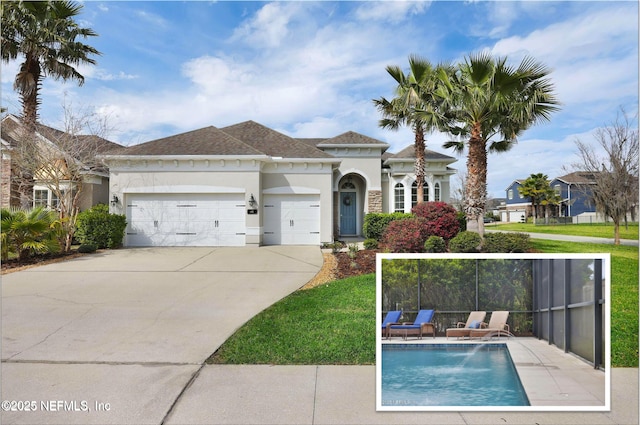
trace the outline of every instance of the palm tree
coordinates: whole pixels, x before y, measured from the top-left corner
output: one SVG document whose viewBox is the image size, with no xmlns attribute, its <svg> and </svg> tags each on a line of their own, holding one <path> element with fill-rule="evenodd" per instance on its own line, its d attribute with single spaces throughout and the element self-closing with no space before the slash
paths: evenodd
<svg viewBox="0 0 640 425">
<path fill-rule="evenodd" d="M 447 89 L 446 106 L 454 113 L 456 124 L 447 129 L 450 133 L 467 139 L 445 143 L 445 147 L 461 151 L 466 144 L 468 151 L 465 211 L 467 215 L 467 229 L 484 235 L 483 219 L 486 201 L 487 152 L 506 152 L 517 142 L 517 137 L 525 130 L 536 123 L 550 119 L 551 113 L 559 110 L 553 85 L 548 78 L 549 71 L 545 66 L 529 57 L 524 58 L 517 69 L 507 65 L 507 58 L 493 58 L 488 52 L 467 56 L 452 75 L 442 75 Z"/>
<path fill-rule="evenodd" d="M 386 70 L 398 84 L 395 90 L 396 97 L 390 100 L 383 97 L 373 100 L 383 117 L 379 122 L 379 127 L 395 130 L 404 125 L 411 126 L 415 136 L 414 142 L 416 159 L 415 168 L 417 191 L 417 204 L 422 203 L 424 199 L 423 193 L 425 170 L 425 134 L 441 127 L 444 119 L 440 111 L 438 94 L 439 74 L 448 68 L 443 65 L 433 66 L 429 61 L 413 54 L 409 59 L 409 73 L 405 75 L 401 68 L 397 66 L 388 66 Z"/>
<path fill-rule="evenodd" d="M 535 174 L 531 174 L 521 185 L 518 189 L 520 196 L 531 199 L 533 210 L 534 224 L 535 224 L 540 208 L 543 204 L 543 201 L 554 201 L 549 197 L 556 194 L 550 186 L 550 182 L 547 175 L 540 173 Z M 545 206 L 549 205 L 549 202 L 544 202 Z"/>
<path fill-rule="evenodd" d="M 86 38 L 98 35 L 91 29 L 80 27 L 74 19 L 84 7 L 69 1 L 23 1 L 11 2 L 1 2 L 0 11 L 2 15 L 1 41 L 2 61 L 7 63 L 20 57 L 25 57 L 14 83 L 14 87 L 19 94 L 23 108 L 23 118 L 27 131 L 32 134 L 35 132 L 39 103 L 39 92 L 44 76 L 50 76 L 57 80 L 75 80 L 82 86 L 85 78 L 73 67 L 83 64 L 93 64 L 97 63 L 89 55 L 101 55 L 95 48 L 77 41 L 78 37 Z"/>
<path fill-rule="evenodd" d="M 17 254 L 19 262 L 23 261 L 30 253 L 41 253 L 54 252 L 58 251 L 60 247 L 56 238 L 57 222 L 57 216 L 55 211 L 45 209 L 44 207 L 37 207 L 30 211 L 1 209 L 1 241 L 2 245 L 1 254 L 2 261 L 6 261 L 12 252 Z"/>
</svg>

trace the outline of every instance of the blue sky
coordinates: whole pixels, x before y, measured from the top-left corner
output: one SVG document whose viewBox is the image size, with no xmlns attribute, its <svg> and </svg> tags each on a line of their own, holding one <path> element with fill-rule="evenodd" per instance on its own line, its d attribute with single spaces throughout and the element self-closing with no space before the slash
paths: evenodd
<svg viewBox="0 0 640 425">
<path fill-rule="evenodd" d="M 410 130 L 394 132 L 378 128 L 379 115 L 371 99 L 392 96 L 395 84 L 384 68 L 388 65 L 407 66 L 409 54 L 418 54 L 434 62 L 458 62 L 470 53 L 484 51 L 507 56 L 516 64 L 527 54 L 548 65 L 563 109 L 548 123 L 540 124 L 525 132 L 510 153 L 489 156 L 488 190 L 491 197 L 504 197 L 506 187 L 515 179 L 541 172 L 552 178 L 564 174 L 562 166 L 574 161 L 576 137 L 589 142 L 596 127 L 612 122 L 621 105 L 633 116 L 638 110 L 638 3 L 634 1 L 512 2 L 508 1 L 376 2 L 203 2 L 195 1 L 173 2 L 86 1 L 79 22 L 100 34 L 87 42 L 102 52 L 95 67 L 79 67 L 86 80 L 83 87 L 46 78 L 42 90 L 41 122 L 61 128 L 63 98 L 76 109 L 90 108 L 107 117 L 114 130 L 108 137 L 127 146 L 211 125 L 221 127 L 251 119 L 294 137 L 332 137 L 350 129 L 390 143 L 394 153 L 413 142 Z M 18 115 L 21 107 L 11 85 L 19 63 L 2 64 L 2 105 Z M 427 136 L 427 148 L 455 156 L 441 147 L 447 135 L 433 134 Z M 466 158 L 463 154 L 452 167 L 464 172 Z"/>
</svg>

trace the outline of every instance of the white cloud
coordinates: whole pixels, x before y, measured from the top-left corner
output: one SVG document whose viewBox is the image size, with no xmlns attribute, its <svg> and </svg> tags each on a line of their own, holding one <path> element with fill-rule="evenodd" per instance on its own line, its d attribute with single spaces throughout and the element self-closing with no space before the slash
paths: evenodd
<svg viewBox="0 0 640 425">
<path fill-rule="evenodd" d="M 367 22 L 372 21 L 385 21 L 393 23 L 398 23 L 410 16 L 422 13 L 430 7 L 432 1 L 415 1 L 394 0 L 390 1 L 368 1 L 363 3 L 356 11 L 356 16 L 358 20 Z"/>
<path fill-rule="evenodd" d="M 253 18 L 247 21 L 235 31 L 232 40 L 242 40 L 249 44 L 259 47 L 278 47 L 282 42 L 282 40 L 290 34 L 288 26 L 293 16 L 300 10 L 298 4 L 293 2 L 268 3 L 259 10 Z"/>
</svg>

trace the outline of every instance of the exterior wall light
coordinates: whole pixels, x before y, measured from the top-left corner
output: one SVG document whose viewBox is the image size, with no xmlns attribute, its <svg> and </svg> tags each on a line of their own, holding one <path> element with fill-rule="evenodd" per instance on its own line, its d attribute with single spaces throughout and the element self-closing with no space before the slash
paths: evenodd
<svg viewBox="0 0 640 425">
<path fill-rule="evenodd" d="M 111 205 L 113 206 L 117 205 L 119 201 L 119 198 L 115 195 L 112 196 Z"/>
<path fill-rule="evenodd" d="M 257 203 L 255 199 L 253 194 L 251 194 L 249 200 L 249 204 L 253 209 L 257 204 Z"/>
</svg>

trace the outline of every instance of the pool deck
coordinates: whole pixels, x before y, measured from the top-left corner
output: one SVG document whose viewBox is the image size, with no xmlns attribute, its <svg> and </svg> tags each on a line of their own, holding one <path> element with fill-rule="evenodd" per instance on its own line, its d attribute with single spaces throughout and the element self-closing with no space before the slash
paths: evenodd
<svg viewBox="0 0 640 425">
<path fill-rule="evenodd" d="M 522 384 L 526 392 L 533 410 L 541 409 L 563 411 L 571 410 L 596 411 L 604 411 L 610 409 L 610 374 L 594 368 L 583 360 L 543 341 L 535 338 L 496 338 L 486 341 L 480 339 L 432 338 L 428 337 L 423 339 L 410 338 L 405 341 L 399 338 L 384 339 L 382 344 L 463 344 L 506 343 L 515 365 Z"/>
</svg>

